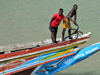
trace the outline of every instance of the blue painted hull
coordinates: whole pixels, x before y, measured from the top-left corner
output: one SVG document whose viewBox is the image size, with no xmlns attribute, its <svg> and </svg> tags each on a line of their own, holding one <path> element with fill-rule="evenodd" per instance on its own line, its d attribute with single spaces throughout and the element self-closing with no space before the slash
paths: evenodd
<svg viewBox="0 0 100 75">
<path fill-rule="evenodd" d="M 67 68 L 73 65 L 86 58 L 92 55 L 96 52 L 100 50 L 100 43 L 99 43 L 92 45 L 81 50 L 77 52 L 78 53 L 72 56 L 67 57 L 59 60 L 55 61 L 45 64 L 41 65 L 41 67 L 35 72 L 33 72 L 37 75 L 51 75 L 57 72 Z"/>
</svg>

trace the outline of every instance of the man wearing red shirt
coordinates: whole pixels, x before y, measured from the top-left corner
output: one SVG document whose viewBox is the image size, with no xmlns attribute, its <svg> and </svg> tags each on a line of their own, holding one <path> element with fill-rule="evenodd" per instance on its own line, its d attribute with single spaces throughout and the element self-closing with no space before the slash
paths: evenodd
<svg viewBox="0 0 100 75">
<path fill-rule="evenodd" d="M 63 20 L 68 27 L 70 29 L 71 29 L 65 19 L 65 16 L 63 14 L 63 9 L 61 9 L 63 8 L 59 9 L 59 13 L 54 14 L 50 22 L 49 28 L 51 31 L 51 38 L 53 43 L 57 43 L 56 38 L 58 27 L 62 19 L 63 19 Z"/>
</svg>

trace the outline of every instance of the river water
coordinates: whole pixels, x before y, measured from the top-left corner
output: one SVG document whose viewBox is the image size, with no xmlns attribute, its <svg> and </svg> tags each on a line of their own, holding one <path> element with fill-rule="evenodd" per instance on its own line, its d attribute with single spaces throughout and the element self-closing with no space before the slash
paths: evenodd
<svg viewBox="0 0 100 75">
<path fill-rule="evenodd" d="M 53 14 L 58 13 L 60 7 L 64 9 L 64 13 L 62 13 L 66 16 L 73 7 L 74 3 L 78 5 L 77 16 L 77 22 L 80 28 L 79 30 L 84 32 L 83 33 L 91 32 L 92 34 L 90 39 L 87 43 L 82 46 L 85 47 L 98 42 L 100 41 L 100 20 L 99 14 L 100 16 L 100 7 L 99 9 L 100 4 L 100 0 L 37 0 L 39 1 L 35 0 L 0 0 L 0 46 L 9 45 L 14 44 L 31 42 L 36 41 L 44 40 L 50 38 L 49 24 Z M 85 75 L 83 74 L 88 75 L 100 74 L 100 65 L 99 67 L 100 59 L 100 52 L 97 53 L 85 60 L 69 68 L 55 74 L 56 75 Z M 59 27 L 57 37 L 61 37 L 62 29 L 62 21 Z M 71 21 L 72 28 L 75 28 L 75 26 Z M 66 31 L 66 37 L 68 34 L 67 29 Z"/>
</svg>

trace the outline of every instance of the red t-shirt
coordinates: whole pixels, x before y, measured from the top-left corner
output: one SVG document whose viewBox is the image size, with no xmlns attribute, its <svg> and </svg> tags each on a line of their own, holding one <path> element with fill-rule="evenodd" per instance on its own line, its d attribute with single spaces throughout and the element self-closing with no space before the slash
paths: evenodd
<svg viewBox="0 0 100 75">
<path fill-rule="evenodd" d="M 58 27 L 62 19 L 65 20 L 65 16 L 62 14 L 60 17 L 59 13 L 57 13 L 53 15 L 54 20 L 52 21 L 51 26 Z"/>
</svg>

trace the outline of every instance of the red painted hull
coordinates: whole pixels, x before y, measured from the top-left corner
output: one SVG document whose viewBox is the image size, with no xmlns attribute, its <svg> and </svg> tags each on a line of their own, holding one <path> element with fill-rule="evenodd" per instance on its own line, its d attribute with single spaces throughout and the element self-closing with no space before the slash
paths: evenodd
<svg viewBox="0 0 100 75">
<path fill-rule="evenodd" d="M 40 65 L 48 63 L 54 61 L 67 57 L 71 56 L 76 54 L 76 52 L 62 57 L 61 57 L 51 60 L 41 63 L 34 65 L 30 67 L 25 68 L 19 71 L 20 70 L 15 71 L 5 74 L 6 75 L 20 75 L 20 73 L 24 75 L 27 75 L 28 74 L 31 75 L 31 74 L 37 66 L 41 66 Z M 32 72 L 30 72 L 31 69 Z M 27 72 L 27 74 L 25 73 Z"/>
<path fill-rule="evenodd" d="M 49 45 L 35 48 L 31 49 L 28 49 L 21 51 L 14 52 L 0 55 L 0 62 L 6 62 L 6 61 L 15 59 L 27 56 L 31 55 L 29 56 L 36 54 L 34 55 L 44 52 L 51 51 L 57 49 L 61 47 L 61 48 L 64 47 L 68 46 L 69 47 L 75 44 L 77 44 L 85 42 L 90 38 L 90 36 L 86 36 L 88 37 L 85 37 L 73 40 L 61 42 L 56 44 Z M 61 57 L 51 60 L 40 63 L 30 66 L 29 66 L 26 68 L 25 68 L 11 72 L 4 74 L 5 75 L 29 75 L 33 72 L 36 67 L 41 65 L 44 64 L 57 60 L 70 56 L 75 54 L 77 53 L 74 53 Z M 0 68 L 0 72 L 4 72 L 3 71 L 12 69 L 18 67 L 16 66 L 21 66 L 19 65 L 23 64 L 28 61 L 37 57 L 39 56 L 37 55 L 38 56 L 27 57 L 29 58 L 24 58 L 24 62 L 23 60 L 16 60 L 18 61 L 14 60 L 13 62 L 8 63 L 1 67 Z M 16 64 L 17 65 L 9 66 L 12 64 Z"/>
<path fill-rule="evenodd" d="M 87 37 L 74 40 L 66 41 L 59 43 L 51 45 L 40 47 L 35 48 L 31 49 L 29 49 L 21 51 L 11 53 L 5 54 L 0 55 L 0 59 L 10 58 L 11 57 L 23 55 L 31 53 L 38 53 L 36 52 L 41 53 L 43 51 L 47 51 L 48 49 L 61 46 L 71 44 L 82 40 L 89 39 L 91 37 L 89 36 Z"/>
</svg>

